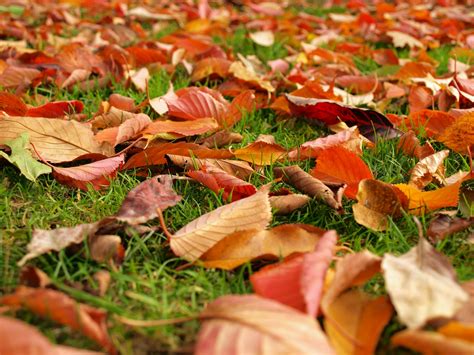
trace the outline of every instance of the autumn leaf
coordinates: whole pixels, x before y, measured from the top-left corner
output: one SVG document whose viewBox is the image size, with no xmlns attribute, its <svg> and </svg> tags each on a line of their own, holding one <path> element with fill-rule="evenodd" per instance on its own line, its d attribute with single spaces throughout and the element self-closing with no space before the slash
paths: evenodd
<svg viewBox="0 0 474 355">
<path fill-rule="evenodd" d="M 233 62 L 229 68 L 229 72 L 236 78 L 245 82 L 247 82 L 257 87 L 267 91 L 272 94 L 275 90 L 271 82 L 265 79 L 257 73 L 253 69 L 246 66 L 240 61 L 235 61 L 237 62 Z"/>
<path fill-rule="evenodd" d="M 220 241 L 229 235 L 236 232 L 254 229 L 263 229 L 269 224 L 271 217 L 271 213 L 270 204 L 268 198 L 268 188 L 263 188 L 256 193 L 248 197 L 218 208 L 206 214 L 191 222 L 179 230 L 171 237 L 170 242 L 171 248 L 175 254 L 191 262 L 198 259 Z"/>
<path fill-rule="evenodd" d="M 66 115 L 81 113 L 85 105 L 81 101 L 75 100 L 71 100 L 69 101 L 60 101 L 50 102 L 43 105 L 37 107 L 29 108 L 24 115 L 26 116 L 33 117 L 56 118 L 60 118 Z"/>
<path fill-rule="evenodd" d="M 20 353 L 24 355 L 43 354 L 79 355 L 98 355 L 99 353 L 91 351 L 74 348 L 66 346 L 52 344 L 48 338 L 40 333 L 36 328 L 24 322 L 10 317 L 0 316 L 0 353 L 6 355 L 12 355 Z"/>
<path fill-rule="evenodd" d="M 0 151 L 0 156 L 16 166 L 25 177 L 34 182 L 35 182 L 39 175 L 51 173 L 52 169 L 48 166 L 37 161 L 32 157 L 31 152 L 28 148 L 29 142 L 29 137 L 28 133 L 23 133 L 15 139 L 10 141 L 6 141 L 5 144 L 11 148 L 11 154 L 9 155 L 2 151 Z"/>
<path fill-rule="evenodd" d="M 430 321 L 441 317 L 450 318 L 468 301 L 468 295 L 458 284 L 455 271 L 448 259 L 437 251 L 425 239 L 420 238 L 418 245 L 414 247 L 407 253 L 398 257 L 387 253 L 383 256 L 382 267 L 387 291 L 397 312 L 399 319 L 410 329 L 418 329 Z"/>
<path fill-rule="evenodd" d="M 3 90 L 0 94 L 0 112 L 2 111 L 6 113 L 11 116 L 24 116 L 28 109 L 25 103 L 17 96 Z"/>
<path fill-rule="evenodd" d="M 410 114 L 404 121 L 403 124 L 419 133 L 425 133 L 429 137 L 437 137 L 456 121 L 456 118 L 448 113 L 434 110 L 422 110 Z"/>
<path fill-rule="evenodd" d="M 457 232 L 464 230 L 468 228 L 474 224 L 474 217 L 469 218 L 465 219 L 457 217 L 451 217 L 447 215 L 441 214 L 437 214 L 435 218 L 430 221 L 427 232 L 427 237 L 434 242 L 436 242 L 444 239 L 448 236 Z"/>
<path fill-rule="evenodd" d="M 70 161 L 82 155 L 90 153 L 104 153 L 104 150 L 94 138 L 92 130 L 87 126 L 76 121 L 71 121 L 34 117 L 0 117 L 0 144 L 5 144 L 25 132 L 29 133 L 30 138 L 30 142 L 46 161 L 55 163 L 60 162 Z"/>
<path fill-rule="evenodd" d="M 274 214 L 279 215 L 284 215 L 289 214 L 298 209 L 306 205 L 311 199 L 308 195 L 298 194 L 289 193 L 284 195 L 274 195 L 269 197 L 271 206 L 274 211 Z"/>
<path fill-rule="evenodd" d="M 200 316 L 203 322 L 195 349 L 195 354 L 221 354 L 230 351 L 235 354 L 242 355 L 264 351 L 269 354 L 284 353 L 313 354 L 321 354 L 328 355 L 334 353 L 325 336 L 322 332 L 316 320 L 280 303 L 254 295 L 230 295 L 221 297 L 207 306 Z"/>
<path fill-rule="evenodd" d="M 295 166 L 289 166 L 282 168 L 275 168 L 274 172 L 277 177 L 282 177 L 284 181 L 286 181 L 300 191 L 312 197 L 316 197 L 322 200 L 331 207 L 337 210 L 342 208 L 341 200 L 342 196 L 340 193 L 335 194 L 330 188 L 320 181 L 304 171 L 299 166 L 293 165 Z"/>
<path fill-rule="evenodd" d="M 143 114 L 138 114 L 128 119 L 117 127 L 107 128 L 98 132 L 95 136 L 96 140 L 101 143 L 106 141 L 110 146 L 114 147 L 131 139 L 138 136 L 141 132 L 142 133 L 152 122 L 148 115 Z"/>
<path fill-rule="evenodd" d="M 449 126 L 442 132 L 438 138 L 439 141 L 443 143 L 449 148 L 453 150 L 462 154 L 469 154 L 469 148 L 472 152 L 474 145 L 474 114 L 466 114 L 457 119 L 453 124 Z"/>
<path fill-rule="evenodd" d="M 119 210 L 115 216 L 118 220 L 134 225 L 146 222 L 158 216 L 157 209 L 164 210 L 177 204 L 182 198 L 172 189 L 172 179 L 167 176 L 160 176 L 161 183 L 156 177 L 146 180 L 137 186 L 128 193 Z"/>
<path fill-rule="evenodd" d="M 413 156 L 419 159 L 422 159 L 430 155 L 435 153 L 435 151 L 429 142 L 427 142 L 422 146 L 419 141 L 415 134 L 412 130 L 410 130 L 402 135 L 400 138 L 399 142 L 397 146 L 399 150 L 400 150 L 405 154 L 409 156 Z"/>
<path fill-rule="evenodd" d="M 449 154 L 449 150 L 445 150 L 435 153 L 424 158 L 419 161 L 412 170 L 410 176 L 409 185 L 413 186 L 421 190 L 431 182 L 435 178 L 436 180 L 441 182 L 445 180 L 445 169 L 443 163 Z"/>
<path fill-rule="evenodd" d="M 270 143 L 263 141 L 257 141 L 250 144 L 243 148 L 238 149 L 233 152 L 236 158 L 252 163 L 256 165 L 271 165 L 275 162 L 284 157 L 287 153 L 286 149 L 275 143 Z"/>
<path fill-rule="evenodd" d="M 279 258 L 286 257 L 294 253 L 307 252 L 313 251 L 323 233 L 319 228 L 311 228 L 311 226 L 286 224 L 268 230 L 248 229 L 236 232 L 228 235 L 205 253 L 201 257 L 204 267 L 220 268 L 229 270 L 237 267 L 249 261 L 256 259 L 271 259 L 275 260 Z"/>
<path fill-rule="evenodd" d="M 74 330 L 82 333 L 100 345 L 110 353 L 116 353 L 116 352 L 107 332 L 106 321 L 106 312 L 77 302 L 65 294 L 55 290 L 30 288 L 23 286 L 19 286 L 14 293 L 5 295 L 0 298 L 0 304 L 15 307 L 23 307 L 40 316 L 49 318 L 60 324 L 65 325 Z"/>
<path fill-rule="evenodd" d="M 198 135 L 214 131 L 220 126 L 214 118 L 208 117 L 210 118 L 205 118 L 182 122 L 169 120 L 157 121 L 152 122 L 142 129 L 141 131 L 137 132 L 144 136 L 158 137 L 161 133 L 178 135 L 178 137 Z"/>
<path fill-rule="evenodd" d="M 209 58 L 205 58 L 197 62 L 194 68 L 191 78 L 193 82 L 202 80 L 209 77 L 211 78 L 215 77 L 226 78 L 229 73 L 229 68 L 232 62 L 226 59 L 222 58 L 211 57 Z"/>
<path fill-rule="evenodd" d="M 332 259 L 334 252 L 334 247 L 337 241 L 337 234 L 333 231 L 328 231 L 322 235 L 317 243 L 314 251 L 288 259 L 279 264 L 268 266 L 251 275 L 250 280 L 255 291 L 259 295 L 263 297 L 272 299 L 306 313 L 314 317 L 317 315 L 325 281 L 326 272 Z"/>
<path fill-rule="evenodd" d="M 336 146 L 324 150 L 318 155 L 315 168 L 311 170 L 310 174 L 321 181 L 326 184 L 346 184 L 347 186 L 344 192 L 345 196 L 354 199 L 357 193 L 359 182 L 364 179 L 372 179 L 373 177 L 371 170 L 359 156 L 340 146 Z"/>
</svg>

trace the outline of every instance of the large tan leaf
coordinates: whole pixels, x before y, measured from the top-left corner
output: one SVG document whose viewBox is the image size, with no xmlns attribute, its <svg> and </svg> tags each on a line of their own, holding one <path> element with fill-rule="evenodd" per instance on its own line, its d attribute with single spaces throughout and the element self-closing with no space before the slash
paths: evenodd
<svg viewBox="0 0 474 355">
<path fill-rule="evenodd" d="M 315 319 L 280 303 L 253 295 L 230 295 L 221 297 L 209 305 L 201 314 L 204 323 L 199 334 L 195 351 L 196 355 L 230 354 L 238 355 L 259 354 L 263 355 L 286 354 L 309 354 L 316 355 L 320 354 L 329 355 L 334 353 L 326 338 Z"/>
<path fill-rule="evenodd" d="M 49 318 L 60 324 L 69 326 L 72 330 L 79 331 L 106 349 L 112 354 L 116 352 L 107 332 L 106 321 L 107 314 L 103 311 L 77 302 L 65 294 L 59 291 L 47 289 L 32 288 L 21 286 L 16 289 L 15 293 L 6 295 L 0 298 L 0 304 L 15 307 L 23 307 L 40 316 Z"/>
<path fill-rule="evenodd" d="M 4 144 L 8 141 L 13 140 L 21 134 L 25 132 L 29 133 L 30 140 L 43 159 L 52 162 L 61 162 L 70 161 L 82 155 L 89 153 L 105 153 L 99 144 L 95 139 L 92 131 L 88 126 L 73 120 L 69 121 L 65 120 L 54 119 L 35 117 L 12 117 L 0 117 L 0 144 Z"/>
<path fill-rule="evenodd" d="M 335 300 L 327 309 L 325 315 L 325 330 L 333 346 L 338 354 L 345 354 L 364 355 L 373 354 L 377 345 L 380 335 L 393 314 L 393 308 L 387 296 L 382 296 L 377 298 L 357 289 L 354 289 L 344 293 Z"/>
<path fill-rule="evenodd" d="M 315 228 L 311 226 L 302 225 L 284 224 L 269 230 L 260 230 L 256 229 L 240 231 L 229 235 L 220 241 L 200 258 L 206 267 L 210 267 L 226 269 L 233 269 L 247 262 L 257 258 L 273 259 L 277 260 L 297 252 L 308 252 L 313 251 L 323 233 L 319 228 Z"/>
<path fill-rule="evenodd" d="M 47 337 L 43 335 L 34 327 L 17 319 L 0 316 L 0 354 L 5 355 L 15 355 L 19 354 L 24 355 L 44 355 L 48 354 L 53 355 L 97 355 L 101 353 L 52 344 Z"/>
<path fill-rule="evenodd" d="M 382 267 L 384 275 L 386 288 L 397 311 L 399 319 L 411 329 L 415 329 L 421 327 L 430 320 L 442 317 L 451 318 L 468 301 L 469 297 L 466 291 L 458 284 L 455 271 L 448 259 L 433 248 L 425 239 L 421 238 L 418 245 L 402 256 L 396 257 L 390 254 L 385 254 L 382 263 Z"/>
<path fill-rule="evenodd" d="M 221 207 L 204 215 L 193 221 L 175 233 L 170 240 L 170 244 L 171 248 L 175 254 L 191 262 L 195 261 L 216 244 L 230 234 L 240 231 L 252 229 L 256 229 L 260 230 L 267 227 L 271 218 L 271 210 L 268 195 L 268 188 L 264 187 L 252 196 L 240 200 Z"/>
<path fill-rule="evenodd" d="M 341 202 L 342 196 L 339 192 L 336 194 L 327 186 L 318 179 L 307 173 L 298 166 L 294 165 L 281 168 L 275 168 L 274 170 L 275 176 L 282 177 L 284 181 L 292 185 L 300 191 L 310 196 L 319 198 L 332 208 L 337 209 L 343 208 Z"/>
</svg>

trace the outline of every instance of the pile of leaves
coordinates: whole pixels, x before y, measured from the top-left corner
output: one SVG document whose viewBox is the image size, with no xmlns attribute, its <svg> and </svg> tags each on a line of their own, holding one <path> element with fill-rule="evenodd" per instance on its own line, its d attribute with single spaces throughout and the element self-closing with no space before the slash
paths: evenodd
<svg viewBox="0 0 474 355">
<path fill-rule="evenodd" d="M 109 322 L 120 322 L 132 328 L 154 327 L 198 318 L 202 324 L 193 350 L 199 354 L 250 353 L 374 354 L 382 333 L 390 322 L 406 327 L 392 335 L 390 343 L 425 353 L 471 354 L 474 348 L 473 281 L 460 283 L 449 259 L 436 250 L 435 245 L 452 234 L 472 227 L 472 151 L 474 147 L 474 17 L 465 7 L 446 0 L 421 4 L 349 1 L 340 8 L 318 6 L 309 1 L 296 1 L 290 6 L 279 2 L 241 1 L 160 1 L 153 5 L 131 1 L 7 1 L 0 8 L 0 165 L 14 165 L 23 177 L 40 184 L 50 173 L 59 184 L 82 190 L 106 191 L 118 172 L 143 177 L 144 181 L 128 193 L 117 213 L 93 222 L 45 230 L 35 228 L 20 265 L 20 287 L 0 297 L 0 353 L 80 353 L 77 349 L 54 344 L 34 327 L 13 317 L 18 310 L 26 310 L 78 331 L 112 354 L 118 350 L 108 333 Z M 123 239 L 130 235 L 148 233 L 167 236 L 166 248 L 183 261 L 181 268 L 216 268 L 230 271 L 252 262 L 254 270 L 249 279 L 255 294 L 221 296 L 190 319 L 142 320 L 116 316 L 108 322 L 107 312 L 79 302 L 59 289 L 32 261 L 44 254 L 68 249 L 72 254 L 87 244 L 87 258 L 116 270 L 127 257 Z M 302 223 L 272 224 L 273 216 L 296 213 L 313 200 L 330 207 L 332 215 L 348 215 L 365 228 L 381 233 L 408 216 L 419 226 L 418 242 L 407 254 L 378 256 L 366 250 L 356 252 L 331 229 Z M 284 145 L 269 134 L 260 135 L 252 141 L 235 131 L 253 112 L 272 112 L 291 126 L 297 120 L 326 133 L 301 144 Z M 192 181 L 218 195 L 224 205 L 198 217 L 174 232 L 162 211 L 175 207 L 183 198 L 172 188 L 175 180 Z M 417 161 L 401 183 L 380 180 L 364 159 L 384 141 L 396 140 L 399 153 Z M 61 100 L 60 92 L 79 93 L 99 88 L 109 89 L 109 97 L 101 97 L 99 107 L 89 107 L 81 99 Z M 156 94 L 154 77 L 159 73 L 169 78 L 168 92 Z M 449 175 L 444 162 L 451 154 L 464 161 L 459 170 Z M 103 295 L 112 280 L 105 269 L 97 276 Z M 139 96 L 131 97 L 113 91 L 119 83 Z M 433 216 L 425 233 L 419 219 Z M 436 60 L 433 53 L 444 48 L 447 52 Z M 42 95 L 49 90 L 58 93 L 56 97 Z M 370 286 L 381 283 L 386 287 L 375 289 Z"/>
</svg>

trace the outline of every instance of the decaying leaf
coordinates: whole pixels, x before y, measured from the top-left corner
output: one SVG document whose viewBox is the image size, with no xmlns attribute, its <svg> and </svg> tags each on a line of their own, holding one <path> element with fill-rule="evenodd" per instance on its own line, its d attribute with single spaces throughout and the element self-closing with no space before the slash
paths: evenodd
<svg viewBox="0 0 474 355">
<path fill-rule="evenodd" d="M 174 253 L 184 259 L 192 262 L 198 259 L 211 248 L 224 238 L 233 233 L 240 231 L 255 229 L 259 230 L 265 228 L 269 224 L 271 217 L 271 210 L 268 195 L 268 188 L 264 187 L 252 196 L 240 200 L 218 208 L 206 214 L 191 222 L 175 233 L 170 240 L 170 246 Z"/>
<path fill-rule="evenodd" d="M 310 201 L 310 197 L 306 195 L 300 194 L 295 194 L 289 193 L 291 194 L 282 195 L 270 196 L 270 201 L 271 207 L 275 210 L 274 214 L 281 215 L 289 214 L 294 211 L 304 206 Z"/>
<path fill-rule="evenodd" d="M 384 275 L 386 288 L 400 320 L 410 329 L 416 329 L 421 327 L 431 320 L 439 318 L 450 318 L 469 300 L 468 295 L 457 282 L 455 271 L 448 259 L 436 251 L 425 239 L 421 238 L 418 245 L 402 256 L 396 257 L 391 254 L 385 254 L 382 263 L 382 268 Z"/>
<path fill-rule="evenodd" d="M 222 130 L 213 134 L 210 136 L 200 140 L 197 142 L 208 148 L 218 148 L 234 143 L 238 143 L 242 142 L 243 138 L 239 133 L 234 132 L 230 132 L 226 130 Z"/>
<path fill-rule="evenodd" d="M 283 158 L 287 153 L 286 149 L 275 143 L 270 143 L 263 141 L 257 141 L 250 144 L 243 148 L 238 149 L 234 151 L 235 157 L 242 160 L 258 165 L 270 165 L 279 160 Z"/>
<path fill-rule="evenodd" d="M 313 251 L 322 235 L 321 229 L 305 225 L 300 225 L 284 224 L 268 230 L 248 229 L 230 234 L 221 240 L 204 254 L 200 258 L 203 262 L 203 266 L 224 269 L 233 269 L 251 260 L 261 258 L 274 260 L 288 256 L 294 253 Z"/>
<path fill-rule="evenodd" d="M 337 234 L 333 231 L 328 231 L 322 235 L 317 243 L 314 251 L 309 253 L 290 258 L 279 264 L 268 266 L 251 275 L 250 280 L 256 293 L 262 297 L 269 298 L 309 314 L 314 317 L 317 315 L 325 280 L 326 272 L 332 259 L 334 252 L 334 247 L 337 241 Z"/>
<path fill-rule="evenodd" d="M 429 237 L 432 241 L 436 242 L 441 240 L 445 238 L 451 234 L 461 231 L 469 227 L 474 224 L 474 217 L 472 217 L 465 219 L 457 217 L 451 217 L 447 215 L 442 214 L 438 214 L 434 219 L 430 221 L 427 232 L 427 237 Z"/>
<path fill-rule="evenodd" d="M 176 194 L 172 187 L 172 179 L 165 176 L 161 176 L 162 182 L 159 182 L 157 177 L 149 179 L 143 182 L 129 192 L 124 200 L 120 209 L 115 216 L 118 220 L 134 225 L 137 224 L 144 223 L 158 216 L 157 209 L 163 210 L 169 207 L 176 205 L 182 198 Z"/>
<path fill-rule="evenodd" d="M 231 352 L 237 355 L 242 355 L 255 353 L 266 354 L 294 353 L 303 354 L 319 354 L 329 355 L 334 353 L 315 319 L 277 302 L 254 295 L 231 295 L 221 297 L 207 306 L 200 316 L 204 323 L 199 333 L 195 353 L 199 355 L 204 354 L 219 354 Z"/>
<path fill-rule="evenodd" d="M 400 138 L 399 142 L 397 146 L 403 153 L 409 156 L 414 156 L 419 159 L 422 159 L 426 157 L 435 153 L 434 149 L 428 141 L 422 146 L 419 141 L 415 134 L 412 130 L 410 130 L 404 134 Z"/>
<path fill-rule="evenodd" d="M 274 43 L 275 39 L 274 34 L 272 31 L 259 31 L 257 32 L 253 32 L 249 34 L 250 37 L 255 43 L 264 47 L 271 47 Z"/>
<path fill-rule="evenodd" d="M 15 139 L 3 143 L 11 148 L 11 154 L 9 155 L 2 151 L 0 151 L 0 157 L 4 158 L 16 166 L 25 177 L 34 182 L 35 182 L 39 175 L 51 173 L 52 169 L 48 166 L 37 161 L 33 158 L 31 152 L 28 148 L 29 142 L 29 137 L 28 133 L 23 133 Z"/>
<path fill-rule="evenodd" d="M 444 150 L 439 152 L 435 153 L 424 158 L 419 161 L 412 170 L 410 176 L 409 184 L 421 190 L 431 182 L 435 178 L 439 181 L 445 181 L 445 171 L 443 163 L 449 154 L 449 150 Z"/>
<path fill-rule="evenodd" d="M 106 319 L 106 312 L 77 302 L 65 294 L 55 290 L 32 288 L 19 286 L 14 293 L 5 295 L 0 298 L 0 304 L 7 305 L 11 307 L 23 307 L 40 316 L 49 318 L 60 324 L 68 326 L 72 329 L 82 333 L 100 345 L 110 353 L 114 354 L 116 352 L 107 332 Z"/>
<path fill-rule="evenodd" d="M 98 132 L 95 137 L 98 142 L 108 142 L 113 148 L 117 145 L 127 141 L 137 136 L 141 132 L 145 130 L 151 123 L 151 119 L 147 115 L 143 114 L 137 114 L 132 117 L 121 124 L 117 127 L 110 127 Z"/>
<path fill-rule="evenodd" d="M 293 166 L 289 166 L 282 168 L 275 168 L 274 173 L 276 177 L 282 177 L 284 181 L 286 181 L 300 191 L 312 197 L 316 197 L 321 199 L 328 205 L 336 210 L 342 208 L 341 199 L 342 197 L 339 193 L 335 194 L 332 190 L 319 180 L 302 170 L 299 166 L 295 165 Z"/>
</svg>

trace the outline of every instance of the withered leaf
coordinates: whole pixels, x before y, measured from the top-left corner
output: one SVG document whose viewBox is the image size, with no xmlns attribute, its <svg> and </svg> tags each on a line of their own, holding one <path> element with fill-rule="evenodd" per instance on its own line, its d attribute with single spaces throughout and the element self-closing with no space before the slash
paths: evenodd
<svg viewBox="0 0 474 355">
<path fill-rule="evenodd" d="M 424 158 L 419 161 L 412 170 L 410 176 L 409 184 L 421 190 L 431 182 L 435 178 L 439 181 L 445 181 L 445 171 L 443 163 L 449 154 L 449 150 L 444 150 L 439 152 L 435 153 Z"/>
<path fill-rule="evenodd" d="M 307 204 L 310 200 L 309 196 L 301 194 L 288 194 L 286 195 L 270 196 L 270 201 L 271 207 L 275 210 L 274 214 L 281 215 L 289 214 L 295 210 L 300 208 Z"/>
<path fill-rule="evenodd" d="M 445 238 L 451 234 L 461 231 L 469 227 L 474 224 L 474 216 L 466 219 L 455 217 L 451 217 L 447 215 L 442 214 L 438 214 L 434 219 L 430 221 L 427 232 L 427 237 L 429 237 L 432 241 L 436 242 L 441 240 Z"/>
</svg>

